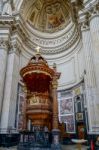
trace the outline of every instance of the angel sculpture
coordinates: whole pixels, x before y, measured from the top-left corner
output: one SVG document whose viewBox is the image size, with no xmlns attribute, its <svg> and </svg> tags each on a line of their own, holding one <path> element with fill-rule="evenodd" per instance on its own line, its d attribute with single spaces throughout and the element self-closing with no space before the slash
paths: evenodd
<svg viewBox="0 0 99 150">
<path fill-rule="evenodd" d="M 13 0 L 3 0 L 3 8 L 2 15 L 8 15 L 12 16 L 13 4 Z"/>
</svg>

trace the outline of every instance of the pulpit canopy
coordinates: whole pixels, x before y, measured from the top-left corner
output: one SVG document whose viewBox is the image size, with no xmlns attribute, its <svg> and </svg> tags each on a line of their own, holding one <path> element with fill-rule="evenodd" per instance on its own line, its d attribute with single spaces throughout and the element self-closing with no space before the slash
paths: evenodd
<svg viewBox="0 0 99 150">
<path fill-rule="evenodd" d="M 23 79 L 23 81 L 26 85 L 28 90 L 31 92 L 45 92 L 49 91 L 50 85 L 50 83 L 54 74 L 54 70 L 49 67 L 45 59 L 38 53 L 32 57 L 29 62 L 28 65 L 21 69 L 20 74 Z"/>
</svg>

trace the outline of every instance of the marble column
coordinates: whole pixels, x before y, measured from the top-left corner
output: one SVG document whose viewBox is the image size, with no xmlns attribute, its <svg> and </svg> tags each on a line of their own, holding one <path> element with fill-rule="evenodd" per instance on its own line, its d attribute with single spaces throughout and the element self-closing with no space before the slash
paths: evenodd
<svg viewBox="0 0 99 150">
<path fill-rule="evenodd" d="M 95 126 L 97 127 L 94 127 L 97 132 L 99 132 L 99 2 L 98 5 L 94 6 L 92 12 L 91 10 L 90 25 L 90 29 L 92 42 L 93 48 L 93 49 L 94 65 L 96 78 L 97 90 L 97 97 L 95 102 L 96 118 L 96 124 Z"/>
<path fill-rule="evenodd" d="M 59 74 L 56 70 L 56 65 L 55 63 L 53 69 L 54 67 L 54 74 L 52 82 L 52 91 L 53 105 L 52 103 L 53 110 L 53 114 L 52 125 L 52 129 L 53 143 L 51 146 L 52 150 L 53 149 L 61 150 L 60 139 L 60 131 L 58 126 L 59 122 L 58 119 L 59 121 L 58 116 L 58 105 L 57 92 L 58 84 L 58 80 L 60 76 L 60 72 Z"/>
<path fill-rule="evenodd" d="M 87 105 L 88 115 L 89 129 L 89 133 L 93 133 L 94 131 L 94 127 L 96 124 L 96 103 L 95 105 L 97 94 L 96 79 L 95 73 L 93 60 L 93 56 L 92 54 L 93 48 L 91 38 L 90 28 L 89 27 L 88 22 L 86 22 L 86 19 L 85 21 L 82 25 L 82 34 L 83 50 L 84 54 L 85 68 L 85 73 L 84 77 L 85 81 L 86 97 L 86 101 Z"/>
<path fill-rule="evenodd" d="M 12 46 L 10 51 L 9 52 L 7 64 L 6 78 L 5 83 L 5 89 L 4 94 L 3 105 L 2 109 L 1 124 L 1 128 L 5 128 L 6 129 L 10 127 L 10 128 L 14 128 L 15 122 L 16 105 L 17 97 L 17 91 L 18 87 L 19 75 L 19 50 L 17 46 L 19 44 L 15 43 L 12 43 Z"/>
<path fill-rule="evenodd" d="M 91 14 L 90 21 L 90 29 L 92 41 L 93 47 L 94 62 L 94 63 L 96 75 L 96 77 L 98 89 L 99 91 L 99 9 L 98 11 L 96 6 L 95 5 Z"/>
<path fill-rule="evenodd" d="M 54 129 L 58 129 L 58 106 L 57 93 L 57 89 L 58 85 L 57 81 L 57 77 L 55 77 L 57 76 L 53 77 L 52 86 L 52 90 L 53 104 L 53 117 L 52 128 Z"/>
<path fill-rule="evenodd" d="M 8 49 L 8 45 L 7 41 L 0 39 L 0 119 L 1 117 L 1 113 L 2 105 L 3 97 L 4 87 L 5 77 L 6 69 L 7 57 Z"/>
</svg>

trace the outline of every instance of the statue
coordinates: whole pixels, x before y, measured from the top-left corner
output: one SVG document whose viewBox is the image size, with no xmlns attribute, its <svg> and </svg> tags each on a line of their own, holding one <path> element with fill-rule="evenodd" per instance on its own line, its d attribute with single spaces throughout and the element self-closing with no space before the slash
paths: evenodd
<svg viewBox="0 0 99 150">
<path fill-rule="evenodd" d="M 3 0 L 3 8 L 2 15 L 8 15 L 12 16 L 13 4 L 13 0 Z"/>
</svg>

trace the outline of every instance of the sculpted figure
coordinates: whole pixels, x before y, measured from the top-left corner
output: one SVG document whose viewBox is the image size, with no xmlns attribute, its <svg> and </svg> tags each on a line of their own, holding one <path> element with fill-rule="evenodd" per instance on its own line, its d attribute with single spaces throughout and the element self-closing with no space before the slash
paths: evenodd
<svg viewBox="0 0 99 150">
<path fill-rule="evenodd" d="M 12 8 L 13 0 L 3 0 L 3 8 L 2 15 L 8 15 L 12 16 Z"/>
</svg>

